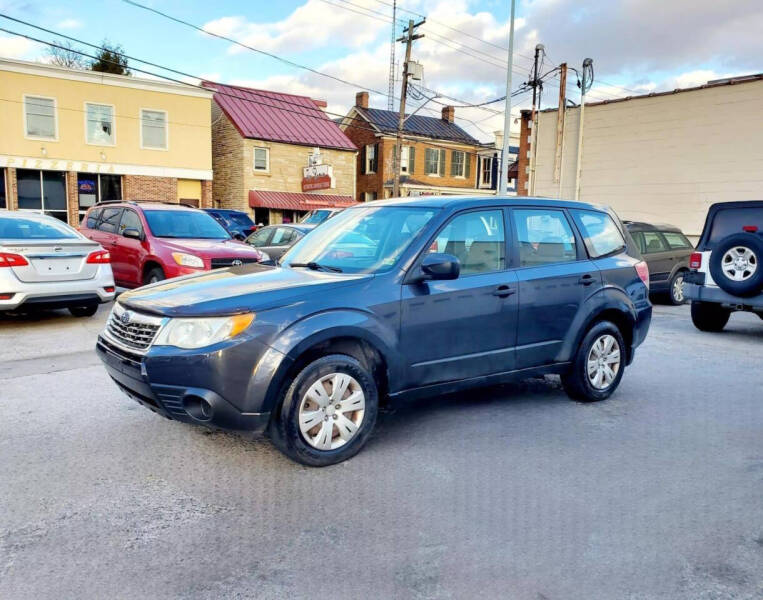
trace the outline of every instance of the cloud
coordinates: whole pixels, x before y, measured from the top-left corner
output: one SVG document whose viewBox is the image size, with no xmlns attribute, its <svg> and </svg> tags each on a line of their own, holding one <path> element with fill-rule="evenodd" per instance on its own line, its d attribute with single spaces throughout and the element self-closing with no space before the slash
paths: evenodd
<svg viewBox="0 0 763 600">
<path fill-rule="evenodd" d="M 40 49 L 40 45 L 36 43 L 20 37 L 14 36 L 0 36 L 0 57 L 21 59 L 30 58 L 32 54 Z"/>
<path fill-rule="evenodd" d="M 83 23 L 79 20 L 72 18 L 66 18 L 58 23 L 56 26 L 58 29 L 69 30 L 78 29 L 82 27 Z"/>
</svg>

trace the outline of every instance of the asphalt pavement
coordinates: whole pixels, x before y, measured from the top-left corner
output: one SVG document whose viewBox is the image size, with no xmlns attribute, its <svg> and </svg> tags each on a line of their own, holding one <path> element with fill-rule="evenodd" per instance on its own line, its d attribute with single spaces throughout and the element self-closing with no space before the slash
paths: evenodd
<svg viewBox="0 0 763 600">
<path fill-rule="evenodd" d="M 253 442 L 160 418 L 119 393 L 93 354 L 94 339 L 106 318 L 107 306 L 91 319 L 74 319 L 62 310 L 39 317 L 0 317 L 0 599 L 131 598 L 500 598 L 526 600 L 706 599 L 763 599 L 763 321 L 750 314 L 735 314 L 723 334 L 701 333 L 693 328 L 686 307 L 657 306 L 649 336 L 614 397 L 602 403 L 584 405 L 569 401 L 553 377 L 388 407 L 380 415 L 376 431 L 362 453 L 346 463 L 315 470 L 289 462 L 265 440 Z"/>
</svg>

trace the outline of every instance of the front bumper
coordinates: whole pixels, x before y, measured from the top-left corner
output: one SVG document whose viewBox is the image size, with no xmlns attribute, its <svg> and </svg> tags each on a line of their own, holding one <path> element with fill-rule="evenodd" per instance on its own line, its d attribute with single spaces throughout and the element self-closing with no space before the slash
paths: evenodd
<svg viewBox="0 0 763 600">
<path fill-rule="evenodd" d="M 721 304 L 726 305 L 737 310 L 746 310 L 759 312 L 763 310 L 763 294 L 759 294 L 751 297 L 741 297 L 730 294 L 718 287 L 702 285 L 692 282 L 684 282 L 684 295 L 688 300 Z"/>
<path fill-rule="evenodd" d="M 105 288 L 109 287 L 113 288 L 115 284 L 110 268 L 106 269 L 102 266 L 97 272 L 95 277 L 83 280 L 48 282 L 22 282 L 11 273 L 11 269 L 0 269 L 0 293 L 13 294 L 10 299 L 0 301 L 0 310 L 14 310 L 23 305 L 34 306 L 41 308 L 58 308 L 81 305 L 94 302 L 105 303 L 112 301 L 115 295 L 115 291 L 107 292 Z"/>
<path fill-rule="evenodd" d="M 221 373 L 216 360 L 204 355 L 181 354 L 174 356 L 169 355 L 143 356 L 126 352 L 108 341 L 100 335 L 96 345 L 96 351 L 108 373 L 123 392 L 147 408 L 169 419 L 230 431 L 245 432 L 254 435 L 263 433 L 269 423 L 270 413 L 243 410 L 212 389 L 240 389 L 244 397 L 238 401 L 250 404 L 248 385 L 236 387 L 228 386 L 219 387 L 220 376 L 225 377 L 225 369 Z M 220 351 L 215 358 L 220 359 L 224 351 Z M 244 373 L 251 374 L 251 366 Z"/>
</svg>

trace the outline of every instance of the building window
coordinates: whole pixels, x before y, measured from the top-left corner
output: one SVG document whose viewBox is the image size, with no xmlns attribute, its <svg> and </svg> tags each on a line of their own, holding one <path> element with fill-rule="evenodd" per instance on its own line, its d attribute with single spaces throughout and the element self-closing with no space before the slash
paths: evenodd
<svg viewBox="0 0 763 600">
<path fill-rule="evenodd" d="M 401 149 L 401 173 L 406 174 L 414 174 L 415 151 L 415 147 L 411 146 L 403 146 Z"/>
<path fill-rule="evenodd" d="M 490 188 L 492 185 L 492 175 L 493 157 L 482 157 L 481 162 L 480 184 L 482 188 L 483 187 Z"/>
<path fill-rule="evenodd" d="M 5 169 L 0 169 L 0 209 L 4 209 L 7 208 L 6 181 L 5 174 Z"/>
<path fill-rule="evenodd" d="M 18 206 L 19 210 L 27 210 L 40 212 L 67 222 L 66 176 L 64 172 L 17 169 Z"/>
<path fill-rule="evenodd" d="M 369 202 L 373 201 L 377 199 L 377 192 L 375 191 L 368 191 L 364 193 L 364 200 L 365 202 Z"/>
<path fill-rule="evenodd" d="M 114 107 L 110 105 L 90 103 L 85 103 L 86 111 L 86 141 L 88 144 L 101 145 L 109 145 L 113 146 L 115 144 L 114 123 Z"/>
<path fill-rule="evenodd" d="M 457 151 L 453 150 L 451 154 L 451 176 L 458 177 L 465 177 L 465 153 L 461 151 Z"/>
<path fill-rule="evenodd" d="M 370 144 L 365 146 L 365 165 L 364 174 L 372 174 L 376 173 L 378 165 L 378 143 L 376 144 Z"/>
<path fill-rule="evenodd" d="M 167 115 L 166 111 L 141 109 L 141 148 L 148 149 L 157 149 L 166 150 L 168 146 L 167 123 Z"/>
<path fill-rule="evenodd" d="M 254 150 L 253 167 L 255 172 L 269 172 L 269 149 L 261 147 L 255 147 Z"/>
<path fill-rule="evenodd" d="M 121 175 L 112 175 L 88 173 L 78 173 L 78 205 L 80 222 L 88 208 L 99 202 L 122 199 L 121 180 Z"/>
<path fill-rule="evenodd" d="M 426 174 L 432 176 L 444 176 L 445 172 L 445 156 L 446 152 L 445 149 L 437 149 L 427 148 L 425 155 L 425 166 Z"/>
<path fill-rule="evenodd" d="M 54 98 L 35 96 L 24 96 L 25 127 L 26 136 L 30 138 L 48 140 L 57 140 L 56 106 L 56 102 Z"/>
</svg>

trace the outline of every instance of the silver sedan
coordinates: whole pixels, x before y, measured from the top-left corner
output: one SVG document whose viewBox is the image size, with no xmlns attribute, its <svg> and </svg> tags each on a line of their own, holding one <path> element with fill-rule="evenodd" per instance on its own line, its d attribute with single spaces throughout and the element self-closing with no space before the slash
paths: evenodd
<svg viewBox="0 0 763 600">
<path fill-rule="evenodd" d="M 74 316 L 90 316 L 96 312 L 99 304 L 114 300 L 115 289 L 109 253 L 98 244 L 86 238 L 74 229 L 55 218 L 27 211 L 12 212 L 3 210 L 0 214 L 0 311 L 33 308 L 68 308 Z"/>
</svg>

